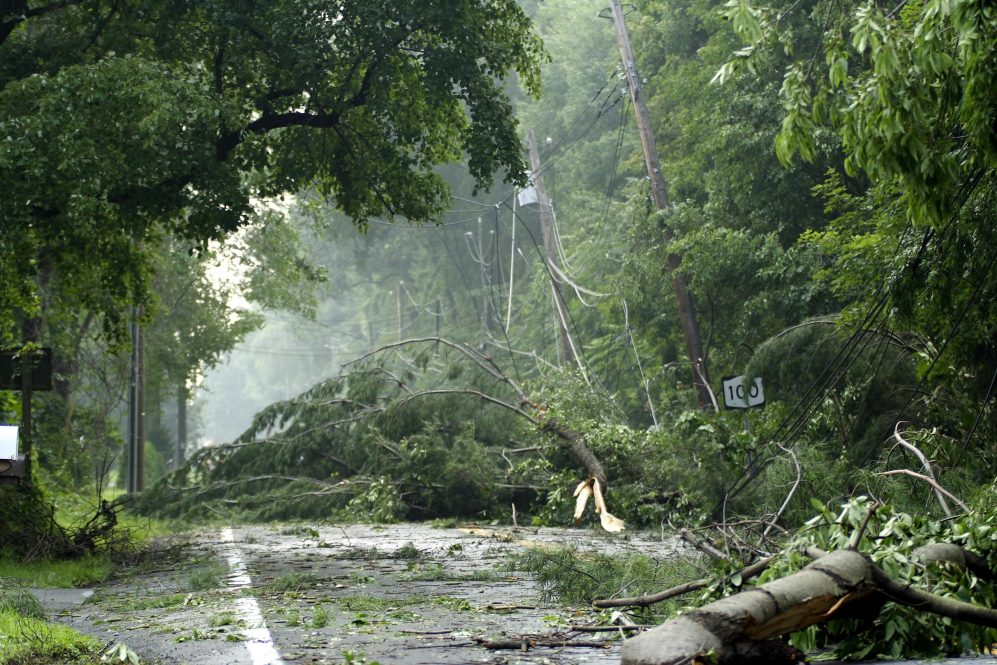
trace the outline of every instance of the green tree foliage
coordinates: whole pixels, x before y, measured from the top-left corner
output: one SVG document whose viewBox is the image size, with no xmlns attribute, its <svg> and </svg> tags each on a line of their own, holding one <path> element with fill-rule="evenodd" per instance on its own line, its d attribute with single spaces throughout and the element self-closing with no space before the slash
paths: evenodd
<svg viewBox="0 0 997 665">
<path fill-rule="evenodd" d="M 711 377 L 739 372 L 752 349 L 778 331 L 811 315 L 831 313 L 838 305 L 810 276 L 820 262 L 817 253 L 795 244 L 801 233 L 827 223 L 822 207 L 808 192 L 822 180 L 824 167 L 835 160 L 834 142 L 825 140 L 817 150 L 818 167 L 806 165 L 785 170 L 772 153 L 771 143 L 778 130 L 777 77 L 764 70 L 755 80 L 740 79 L 721 86 L 709 84 L 714 71 L 725 62 L 737 37 L 717 12 L 715 3 L 690 1 L 649 2 L 639 18 L 632 21 L 635 49 L 645 57 L 636 64 L 647 79 L 647 94 L 662 164 L 676 208 L 654 216 L 639 212 L 631 229 L 631 250 L 627 255 L 628 295 L 636 322 L 653 327 L 659 340 L 666 338 L 678 311 L 661 297 L 670 293 L 663 255 L 670 250 L 683 256 L 682 271 L 695 301 Z M 667 225 L 676 239 L 666 247 L 656 230 L 659 224 Z M 801 26 L 801 41 L 814 29 Z"/>
<path fill-rule="evenodd" d="M 917 548 L 940 542 L 955 543 L 980 556 L 993 568 L 996 560 L 992 501 L 981 501 L 972 512 L 945 526 L 922 515 L 914 515 L 885 506 L 874 509 L 869 497 L 859 496 L 842 505 L 840 511 L 835 512 L 816 501 L 813 506 L 819 511 L 789 544 L 779 560 L 758 579 L 762 583 L 798 570 L 810 561 L 800 552 L 810 545 L 829 551 L 850 547 L 858 534 L 862 536 L 855 547 L 864 552 L 891 577 L 905 584 L 943 596 L 985 606 L 995 604 L 994 587 L 972 571 L 949 564 L 927 561 L 919 557 Z M 851 659 L 895 659 L 978 652 L 989 647 L 997 637 L 996 630 L 923 612 L 916 608 L 883 599 L 886 604 L 872 616 L 846 616 L 792 635 L 792 644 L 811 651 L 818 647 L 830 647 L 835 656 Z M 871 519 L 866 518 L 871 510 L 875 510 Z"/>
<path fill-rule="evenodd" d="M 922 379 L 943 387 L 949 398 L 959 394 L 969 398 L 942 415 L 952 429 L 969 429 L 988 393 L 996 350 L 991 289 L 997 243 L 987 211 L 993 208 L 997 154 L 994 147 L 994 56 L 997 51 L 997 15 L 990 3 L 967 0 L 943 1 L 902 2 L 887 15 L 873 3 L 804 3 L 788 7 L 731 2 L 726 6 L 733 26 L 748 43 L 749 54 L 725 65 L 722 76 L 749 65 L 757 72 L 772 56 L 776 44 L 795 58 L 785 73 L 781 94 L 785 117 L 774 148 L 787 165 L 797 153 L 806 161 L 815 158 L 815 138 L 830 130 L 839 137 L 845 157 L 842 168 L 831 174 L 818 190 L 835 219 L 830 226 L 806 238 L 832 261 L 821 274 L 848 306 L 845 317 L 856 322 L 885 301 L 891 327 L 919 338 Z M 821 22 L 821 41 L 805 49 L 779 19 L 788 14 Z"/>
<path fill-rule="evenodd" d="M 53 271 L 90 288 L 79 295 L 84 306 L 103 313 L 109 331 L 122 332 L 120 303 L 139 300 L 147 291 L 149 262 L 142 243 L 163 229 L 197 246 L 218 239 L 247 222 L 252 200 L 315 185 L 359 224 L 373 215 L 390 214 L 426 221 L 442 210 L 448 191 L 433 167 L 467 153 L 472 176 L 483 186 L 497 169 L 505 169 L 510 179 L 522 181 L 523 171 L 511 108 L 499 83 L 514 71 L 533 93 L 538 89 L 537 66 L 544 53 L 523 12 L 512 0 L 492 0 L 483 4 L 348 2 L 334 6 L 301 1 L 246 3 L 56 3 L 42 6 L 25 0 L 4 4 L 0 34 L 0 172 L 6 188 L 2 210 L 3 290 L 32 312 L 38 297 L 36 279 Z"/>
<path fill-rule="evenodd" d="M 361 227 L 374 215 L 402 216 L 423 222 L 441 211 L 450 194 L 436 167 L 466 155 L 475 186 L 489 185 L 493 171 L 522 182 L 523 173 L 513 114 L 503 85 L 515 76 L 531 94 L 538 91 L 537 67 L 545 54 L 521 9 L 509 0 L 481 4 L 365 2 L 330 5 L 292 0 L 284 3 L 42 3 L 16 0 L 0 4 L 0 172 L 6 191 L 0 206 L 0 293 L 8 306 L 0 316 L 0 340 L 5 344 L 40 338 L 56 349 L 57 394 L 47 404 L 46 456 L 73 461 L 84 477 L 115 445 L 108 419 L 120 405 L 123 368 L 119 360 L 97 356 L 116 353 L 126 342 L 129 305 L 143 305 L 147 342 L 147 403 L 154 422 L 162 405 L 263 320 L 232 303 L 235 288 L 256 305 L 310 314 L 314 303 L 303 286 L 321 276 L 301 255 L 296 232 L 262 201 L 307 187 L 315 188 Z M 241 277 L 239 287 L 220 287 L 212 262 L 219 251 Z M 241 235 L 224 250 L 217 244 L 238 230 Z M 69 454 L 79 445 L 93 447 L 89 454 Z"/>
</svg>

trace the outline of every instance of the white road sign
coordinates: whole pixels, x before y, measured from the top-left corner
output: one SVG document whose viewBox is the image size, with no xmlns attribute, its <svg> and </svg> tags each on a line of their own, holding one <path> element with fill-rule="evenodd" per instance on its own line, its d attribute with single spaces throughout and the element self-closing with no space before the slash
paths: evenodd
<svg viewBox="0 0 997 665">
<path fill-rule="evenodd" d="M 744 381 L 745 376 L 739 376 L 723 378 L 723 394 L 724 406 L 729 409 L 745 409 L 765 404 L 761 377 L 755 377 L 750 386 L 745 386 Z"/>
<path fill-rule="evenodd" d="M 18 449 L 18 426 L 4 425 L 0 425 L 0 459 L 17 459 Z"/>
</svg>

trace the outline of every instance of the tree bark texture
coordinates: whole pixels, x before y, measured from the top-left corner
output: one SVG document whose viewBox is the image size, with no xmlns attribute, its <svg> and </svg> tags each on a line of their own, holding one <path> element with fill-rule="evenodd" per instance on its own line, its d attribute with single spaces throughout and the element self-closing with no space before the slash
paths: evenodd
<svg viewBox="0 0 997 665">
<path fill-rule="evenodd" d="M 580 465 L 584 467 L 590 476 L 598 480 L 604 490 L 608 487 L 605 470 L 602 464 L 579 434 L 563 426 L 556 420 L 551 417 L 542 422 L 542 431 L 553 433 L 568 443 L 568 449 L 571 455 Z"/>
<path fill-rule="evenodd" d="M 997 626 L 997 611 L 942 597 L 901 584 L 890 578 L 864 555 L 852 550 L 839 550 L 827 554 L 797 573 L 725 598 L 689 612 L 624 642 L 620 661 L 625 665 L 675 665 L 697 662 L 714 662 L 718 665 L 737 663 L 777 663 L 800 662 L 802 655 L 771 639 L 835 617 L 845 610 L 861 609 L 861 604 L 876 604 L 883 595 L 897 602 L 917 606 L 923 610 L 987 626 Z"/>
</svg>

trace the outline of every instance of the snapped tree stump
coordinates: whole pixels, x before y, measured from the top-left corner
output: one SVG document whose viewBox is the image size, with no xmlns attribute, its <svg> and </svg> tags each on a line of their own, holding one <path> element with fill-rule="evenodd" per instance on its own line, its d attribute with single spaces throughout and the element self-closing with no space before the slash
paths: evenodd
<svg viewBox="0 0 997 665">
<path fill-rule="evenodd" d="M 728 597 L 691 611 L 623 643 L 621 656 L 623 665 L 688 665 L 692 663 L 742 664 L 761 663 L 772 664 L 801 662 L 802 654 L 775 638 L 835 617 L 845 608 L 858 609 L 863 602 L 874 606 L 884 595 L 894 601 L 917 606 L 923 610 L 978 624 L 997 627 L 997 611 L 941 597 L 900 584 L 888 576 L 864 555 L 854 550 L 838 550 L 825 555 L 799 572 Z"/>
</svg>

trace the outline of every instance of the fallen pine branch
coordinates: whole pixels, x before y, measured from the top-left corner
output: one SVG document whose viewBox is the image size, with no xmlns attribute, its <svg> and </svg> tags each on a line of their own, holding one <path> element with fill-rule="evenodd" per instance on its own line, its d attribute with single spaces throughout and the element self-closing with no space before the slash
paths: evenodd
<svg viewBox="0 0 997 665">
<path fill-rule="evenodd" d="M 401 400 L 403 404 L 423 396 L 445 394 L 464 394 L 472 396 L 508 410 L 539 426 L 542 431 L 552 433 L 567 443 L 568 452 L 586 471 L 589 476 L 596 478 L 604 489 L 608 488 L 607 475 L 602 464 L 589 447 L 583 436 L 551 418 L 544 418 L 542 412 L 536 415 L 527 411 L 526 407 L 536 408 L 536 404 L 532 401 L 520 385 L 504 372 L 491 356 L 482 353 L 465 344 L 458 343 L 442 337 L 424 337 L 404 340 L 384 345 L 344 364 L 344 368 L 359 364 L 378 354 L 412 345 L 431 344 L 444 345 L 460 353 L 497 380 L 510 388 L 515 393 L 518 404 L 511 403 L 475 389 L 442 388 L 411 393 Z"/>
<path fill-rule="evenodd" d="M 879 476 L 906 475 L 922 481 L 928 484 L 936 493 L 939 498 L 948 497 L 960 507 L 964 512 L 968 513 L 969 509 L 964 503 L 939 484 L 937 481 L 930 477 L 907 469 L 898 469 L 878 473 Z"/>
</svg>

